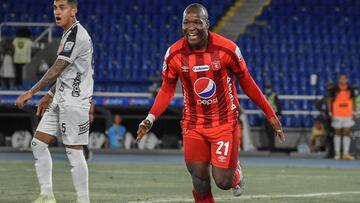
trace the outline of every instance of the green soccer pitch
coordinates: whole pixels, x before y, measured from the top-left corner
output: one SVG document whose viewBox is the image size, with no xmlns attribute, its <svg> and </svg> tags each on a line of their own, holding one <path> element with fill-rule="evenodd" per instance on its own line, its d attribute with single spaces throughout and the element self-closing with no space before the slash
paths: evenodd
<svg viewBox="0 0 360 203">
<path fill-rule="evenodd" d="M 344 202 L 359 202 L 360 196 L 360 169 L 305 168 L 301 167 L 249 166 L 245 166 L 246 190 L 244 195 L 238 198 L 232 197 L 231 191 L 221 191 L 213 184 L 212 189 L 216 202 L 223 203 L 243 202 L 256 203 L 283 203 L 287 202 L 295 203 L 300 202 L 304 203 L 313 202 L 335 203 Z M 141 164 L 119 163 L 95 163 L 89 162 L 90 180 L 90 196 L 93 203 L 97 202 L 102 203 L 112 202 L 150 203 L 175 202 L 193 202 L 191 194 L 192 187 L 190 177 L 183 164 Z M 36 198 L 39 192 L 33 161 L 12 161 L 0 160 L 0 203 L 27 203 Z M 76 199 L 74 188 L 72 184 L 69 164 L 65 161 L 59 161 L 54 162 L 53 171 L 54 192 L 58 203 L 65 203 L 72 202 Z"/>
</svg>

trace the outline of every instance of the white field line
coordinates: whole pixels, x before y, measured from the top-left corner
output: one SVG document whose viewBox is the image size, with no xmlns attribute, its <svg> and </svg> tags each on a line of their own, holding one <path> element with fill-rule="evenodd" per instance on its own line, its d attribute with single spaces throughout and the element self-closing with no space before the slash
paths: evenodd
<svg viewBox="0 0 360 203">
<path fill-rule="evenodd" d="M 360 191 L 349 191 L 347 192 L 332 192 L 316 193 L 296 194 L 288 194 L 268 195 L 248 195 L 237 197 L 224 197 L 214 198 L 217 200 L 224 201 L 228 200 L 241 199 L 245 200 L 248 199 L 264 199 L 285 198 L 293 198 L 312 197 L 333 196 L 343 195 L 356 194 L 360 194 Z M 191 202 L 195 201 L 193 199 L 179 198 L 177 199 L 159 199 L 155 200 L 139 201 L 132 201 L 127 203 L 157 203 L 178 202 Z"/>
</svg>

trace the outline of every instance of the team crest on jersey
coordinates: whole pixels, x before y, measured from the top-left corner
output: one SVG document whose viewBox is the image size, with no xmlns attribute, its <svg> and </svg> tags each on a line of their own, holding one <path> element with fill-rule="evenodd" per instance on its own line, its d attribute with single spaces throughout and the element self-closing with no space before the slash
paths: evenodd
<svg viewBox="0 0 360 203">
<path fill-rule="evenodd" d="M 66 42 L 64 46 L 63 52 L 70 52 L 72 49 L 74 45 L 74 42 L 70 41 L 68 42 Z"/>
<path fill-rule="evenodd" d="M 221 68 L 221 62 L 218 60 L 214 60 L 216 61 L 212 61 L 211 66 L 211 68 L 215 71 L 222 69 Z"/>
<path fill-rule="evenodd" d="M 209 65 L 201 65 L 199 66 L 193 66 L 193 72 L 199 72 L 208 71 L 209 69 Z"/>
<path fill-rule="evenodd" d="M 200 77 L 202 78 L 197 79 L 194 84 L 194 89 L 196 93 L 200 98 L 205 99 L 211 98 L 215 93 L 216 91 L 216 85 L 214 81 L 209 78 L 205 77 Z"/>
</svg>

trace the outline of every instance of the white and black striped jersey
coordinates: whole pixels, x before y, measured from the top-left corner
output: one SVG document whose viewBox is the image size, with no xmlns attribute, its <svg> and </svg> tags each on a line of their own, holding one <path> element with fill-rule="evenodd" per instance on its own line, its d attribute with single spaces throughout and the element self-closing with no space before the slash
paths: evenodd
<svg viewBox="0 0 360 203">
<path fill-rule="evenodd" d="M 67 60 L 70 64 L 62 73 L 58 78 L 56 82 L 56 90 L 54 98 L 54 102 L 77 106 L 90 107 L 91 98 L 93 93 L 93 87 L 94 83 L 93 78 L 93 47 L 91 38 L 85 28 L 77 21 L 63 34 L 57 54 L 58 55 L 57 59 Z"/>
</svg>

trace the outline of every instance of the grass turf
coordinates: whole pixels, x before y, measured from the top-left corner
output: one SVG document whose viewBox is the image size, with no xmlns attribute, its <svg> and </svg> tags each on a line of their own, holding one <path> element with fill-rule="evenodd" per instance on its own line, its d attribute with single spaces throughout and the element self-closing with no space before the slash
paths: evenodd
<svg viewBox="0 0 360 203">
<path fill-rule="evenodd" d="M 231 191 L 222 191 L 213 184 L 212 189 L 216 202 L 225 203 L 239 202 L 260 203 L 281 203 L 289 202 L 293 203 L 324 202 L 359 202 L 360 196 L 360 171 L 356 169 L 313 168 L 293 167 L 249 166 L 245 166 L 244 170 L 246 179 L 246 191 L 243 197 L 237 198 L 232 197 Z M 121 203 L 132 202 L 193 202 L 191 193 L 192 187 L 190 177 L 183 164 L 157 164 L 89 163 L 90 180 L 90 197 L 93 202 L 117 202 Z M 16 203 L 29 202 L 37 197 L 39 191 L 33 161 L 7 161 L 1 160 L 0 165 L 0 203 Z M 64 161 L 55 161 L 53 168 L 54 193 L 58 203 L 73 202 L 76 198 L 75 191 L 71 180 L 70 165 Z M 313 193 L 322 193 L 309 198 Z"/>
</svg>

